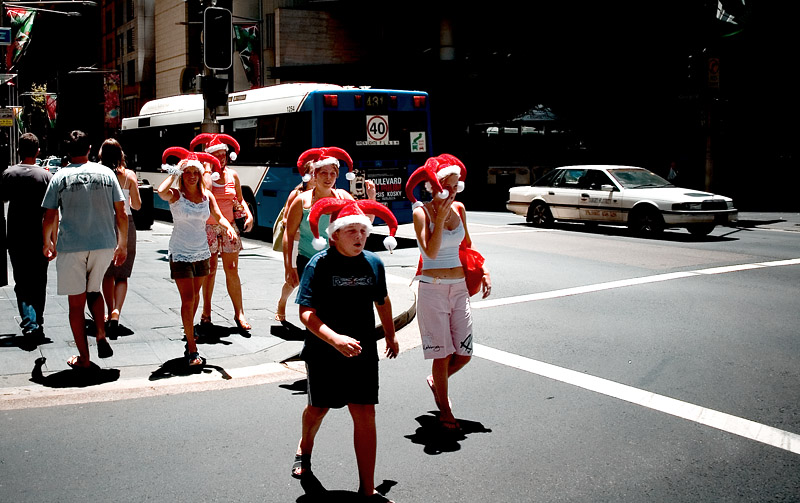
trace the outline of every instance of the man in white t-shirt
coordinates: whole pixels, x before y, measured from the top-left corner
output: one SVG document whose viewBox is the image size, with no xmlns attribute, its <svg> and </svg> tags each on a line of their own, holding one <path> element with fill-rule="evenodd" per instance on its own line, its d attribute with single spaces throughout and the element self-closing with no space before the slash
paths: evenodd
<svg viewBox="0 0 800 503">
<path fill-rule="evenodd" d="M 91 365 L 85 329 L 84 305 L 88 305 L 94 319 L 99 357 L 106 358 L 114 355 L 105 333 L 105 307 L 101 293 L 102 279 L 112 259 L 116 265 L 123 263 L 127 254 L 127 219 L 124 203 L 124 196 L 115 175 L 108 167 L 88 161 L 91 145 L 85 133 L 76 130 L 71 133 L 67 145 L 72 163 L 56 172 L 41 203 L 45 210 L 43 233 L 44 244 L 43 253 L 50 261 L 58 255 L 57 264 L 58 294 L 69 296 L 69 321 L 79 353 L 68 360 L 68 366 L 78 369 L 88 369 Z"/>
</svg>

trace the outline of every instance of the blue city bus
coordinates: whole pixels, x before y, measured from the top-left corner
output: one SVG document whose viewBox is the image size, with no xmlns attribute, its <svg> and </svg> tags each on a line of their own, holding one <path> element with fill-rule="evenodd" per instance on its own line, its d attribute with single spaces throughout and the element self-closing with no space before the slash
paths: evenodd
<svg viewBox="0 0 800 503">
<path fill-rule="evenodd" d="M 411 207 L 405 195 L 404 187 L 409 175 L 431 155 L 430 113 L 427 92 L 345 87 L 326 84 L 297 83 L 278 85 L 229 94 L 227 115 L 217 117 L 221 132 L 233 136 L 241 146 L 240 155 L 230 165 L 239 174 L 245 199 L 252 211 L 258 227 L 271 229 L 289 194 L 302 181 L 296 166 L 297 157 L 308 148 L 334 146 L 347 150 L 354 162 L 355 181 L 345 180 L 346 168 L 342 167 L 337 186 L 350 191 L 357 199 L 365 197 L 364 180 L 371 179 L 376 183 L 379 201 L 387 204 L 401 224 L 411 222 Z M 191 140 L 200 133 L 204 112 L 203 96 L 194 94 L 152 100 L 143 106 L 139 116 L 122 119 L 121 143 L 128 156 L 128 166 L 136 171 L 141 181 L 152 185 L 155 190 L 166 176 L 161 167 L 161 154 L 168 146 L 188 147 Z M 154 208 L 168 211 L 168 204 L 154 196 Z"/>
</svg>

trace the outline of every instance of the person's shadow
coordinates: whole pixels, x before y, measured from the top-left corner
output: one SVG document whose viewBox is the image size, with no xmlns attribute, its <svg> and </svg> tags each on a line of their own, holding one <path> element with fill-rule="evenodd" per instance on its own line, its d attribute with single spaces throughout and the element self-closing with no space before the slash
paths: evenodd
<svg viewBox="0 0 800 503">
<path fill-rule="evenodd" d="M 232 334 L 239 334 L 246 338 L 250 338 L 250 332 L 241 330 L 236 327 L 226 327 L 209 323 L 207 324 L 197 324 L 194 328 L 194 334 L 198 344 L 219 345 L 230 345 L 234 343 L 226 339 Z"/>
<path fill-rule="evenodd" d="M 0 334 L 0 347 L 16 347 L 22 350 L 29 352 L 35 351 L 40 345 L 49 344 L 53 341 L 43 334 L 37 335 L 26 335 L 22 336 L 15 334 Z"/>
<path fill-rule="evenodd" d="M 390 480 L 385 480 L 375 488 L 380 494 L 370 499 L 365 499 L 358 493 L 354 491 L 336 490 L 331 491 L 326 489 L 315 475 L 309 471 L 300 478 L 301 486 L 305 493 L 296 499 L 296 503 L 384 503 L 390 501 L 388 498 L 379 495 L 386 495 L 397 482 Z"/>
<path fill-rule="evenodd" d="M 302 395 L 307 394 L 307 379 L 301 379 L 289 384 L 281 384 L 277 387 L 291 391 L 293 395 Z"/>
<path fill-rule="evenodd" d="M 404 436 L 416 444 L 423 445 L 425 454 L 436 455 L 446 452 L 454 452 L 460 450 L 461 446 L 459 442 L 466 440 L 468 435 L 474 433 L 491 433 L 492 429 L 487 429 L 479 422 L 462 419 L 457 419 L 461 428 L 452 430 L 446 428 L 441 425 L 438 411 L 430 411 L 430 413 L 415 418 L 420 425 L 413 434 Z"/>
<path fill-rule="evenodd" d="M 148 379 L 152 381 L 182 376 L 186 376 L 204 374 L 208 374 L 215 370 L 220 373 L 222 379 L 227 380 L 233 379 L 222 367 L 207 364 L 205 358 L 203 358 L 203 365 L 189 365 L 186 358 L 181 357 L 166 361 L 157 369 L 153 371 Z"/>
<path fill-rule="evenodd" d="M 119 369 L 103 369 L 93 363 L 86 369 L 78 369 L 76 368 L 60 371 L 45 377 L 42 372 L 42 368 L 46 360 L 43 356 L 35 360 L 35 365 L 31 373 L 31 381 L 40 385 L 52 388 L 77 388 L 92 386 L 117 381 L 121 375 Z"/>
</svg>

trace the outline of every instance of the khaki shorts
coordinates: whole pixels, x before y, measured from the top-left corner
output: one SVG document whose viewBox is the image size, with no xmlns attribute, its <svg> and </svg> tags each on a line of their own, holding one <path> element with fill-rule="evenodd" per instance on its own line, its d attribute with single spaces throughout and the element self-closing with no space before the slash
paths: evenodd
<svg viewBox="0 0 800 503">
<path fill-rule="evenodd" d="M 114 248 L 77 252 L 59 253 L 56 260 L 57 278 L 57 294 L 62 295 L 77 295 L 89 292 L 101 292 L 103 278 L 114 256 Z"/>
</svg>

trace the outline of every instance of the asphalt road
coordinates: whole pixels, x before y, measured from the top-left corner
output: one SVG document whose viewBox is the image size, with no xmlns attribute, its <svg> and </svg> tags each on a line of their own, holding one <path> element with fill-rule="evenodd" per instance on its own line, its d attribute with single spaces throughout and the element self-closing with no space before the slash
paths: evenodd
<svg viewBox="0 0 800 503">
<path fill-rule="evenodd" d="M 800 461 L 799 316 L 800 233 L 791 228 L 717 228 L 708 239 L 696 240 L 683 231 L 667 232 L 661 240 L 636 239 L 615 228 L 568 226 L 542 231 L 524 225 L 521 218 L 504 214 L 474 214 L 469 227 L 477 248 L 487 257 L 493 276 L 493 296 L 486 301 L 474 299 L 476 358 L 451 381 L 453 408 L 465 429 L 462 436 L 444 436 L 434 425 L 433 402 L 424 380 L 429 370 L 418 347 L 406 350 L 397 360 L 381 362 L 381 404 L 378 408 L 379 455 L 376 480 L 395 502 L 562 501 L 800 501 Z M 301 374 L 298 378 L 246 387 L 0 412 L 0 498 L 4 501 L 353 501 L 357 483 L 349 417 L 345 411 L 333 411 L 324 421 L 314 454 L 314 470 L 320 484 L 332 492 L 314 499 L 289 473 L 305 399 Z M 418 255 L 413 248 L 400 250 L 384 260 L 390 273 L 410 278 Z M 404 340 L 414 341 L 414 324 L 403 330 Z"/>
</svg>

